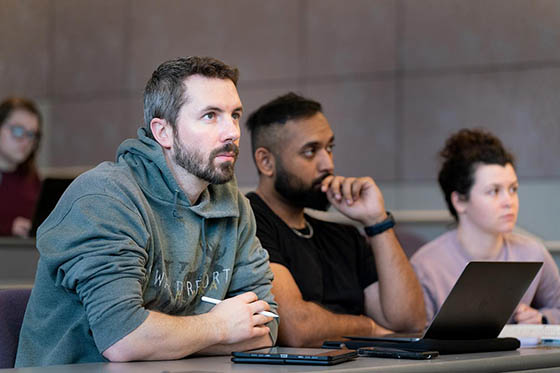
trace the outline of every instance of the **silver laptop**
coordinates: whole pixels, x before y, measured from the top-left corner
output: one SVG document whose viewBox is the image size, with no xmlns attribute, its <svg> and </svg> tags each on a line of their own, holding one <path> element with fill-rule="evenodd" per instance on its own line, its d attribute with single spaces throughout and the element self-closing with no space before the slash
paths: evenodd
<svg viewBox="0 0 560 373">
<path fill-rule="evenodd" d="M 351 339 L 389 341 L 417 341 L 421 339 L 466 340 L 497 338 L 503 327 L 508 321 L 542 265 L 542 262 L 523 262 L 471 261 L 465 268 L 428 328 L 423 335 L 400 334 L 396 333 L 381 337 L 347 337 Z"/>
</svg>

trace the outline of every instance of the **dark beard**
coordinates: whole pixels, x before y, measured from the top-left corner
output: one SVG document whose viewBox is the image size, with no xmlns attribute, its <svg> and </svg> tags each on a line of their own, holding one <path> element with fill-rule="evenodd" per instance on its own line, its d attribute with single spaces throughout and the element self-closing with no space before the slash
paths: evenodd
<svg viewBox="0 0 560 373">
<path fill-rule="evenodd" d="M 311 187 L 306 188 L 301 180 L 295 176 L 288 174 L 284 169 L 281 162 L 277 162 L 277 176 L 274 185 L 276 191 L 292 205 L 303 208 L 310 208 L 318 210 L 325 211 L 329 208 L 330 204 L 325 193 L 320 190 L 321 181 L 329 175 L 325 175 L 313 181 Z"/>
<path fill-rule="evenodd" d="M 191 174 L 212 184 L 223 184 L 230 181 L 234 175 L 234 167 L 239 151 L 239 147 L 233 143 L 229 143 L 220 148 L 213 150 L 210 154 L 205 165 L 203 157 L 197 150 L 190 151 L 181 144 L 176 136 L 174 136 L 174 150 L 175 152 L 174 159 L 177 164 Z M 212 164 L 219 153 L 232 152 L 235 154 L 234 161 L 223 163 L 216 167 Z"/>
</svg>

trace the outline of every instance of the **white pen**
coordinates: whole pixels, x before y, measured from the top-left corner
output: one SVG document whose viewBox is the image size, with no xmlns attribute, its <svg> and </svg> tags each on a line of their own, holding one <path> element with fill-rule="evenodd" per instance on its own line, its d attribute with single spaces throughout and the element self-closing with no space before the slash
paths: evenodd
<svg viewBox="0 0 560 373">
<path fill-rule="evenodd" d="M 205 296 L 202 296 L 201 299 L 204 302 L 211 303 L 216 305 L 222 302 L 221 300 L 220 300 Z M 271 312 L 267 311 L 262 311 L 257 313 L 269 317 L 277 318 L 279 316 Z"/>
</svg>

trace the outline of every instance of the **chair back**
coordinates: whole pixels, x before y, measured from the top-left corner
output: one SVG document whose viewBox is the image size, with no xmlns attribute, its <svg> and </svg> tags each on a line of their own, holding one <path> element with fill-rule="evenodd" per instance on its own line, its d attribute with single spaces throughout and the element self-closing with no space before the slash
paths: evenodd
<svg viewBox="0 0 560 373">
<path fill-rule="evenodd" d="M 429 241 L 425 239 L 425 238 L 414 232 L 405 228 L 397 226 L 395 228 L 395 233 L 400 244 L 409 260 L 417 250 Z"/>
<path fill-rule="evenodd" d="M 13 368 L 14 366 L 18 343 L 21 326 L 28 301 L 31 292 L 31 288 L 19 289 L 0 289 L 0 369 L 7 368 Z"/>
</svg>

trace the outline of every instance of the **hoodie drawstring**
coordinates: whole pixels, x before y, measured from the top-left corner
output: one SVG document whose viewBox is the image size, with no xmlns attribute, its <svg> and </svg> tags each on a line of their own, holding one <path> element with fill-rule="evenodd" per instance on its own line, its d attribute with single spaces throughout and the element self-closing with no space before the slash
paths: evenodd
<svg viewBox="0 0 560 373">
<path fill-rule="evenodd" d="M 182 218 L 178 213 L 177 208 L 177 201 L 179 193 L 179 191 L 180 190 L 176 189 L 174 194 L 173 207 L 173 211 L 172 213 L 175 218 L 183 219 Z"/>
<path fill-rule="evenodd" d="M 203 216 L 202 221 L 202 243 L 205 253 L 208 249 L 206 239 L 205 230 L 206 220 Z"/>
<path fill-rule="evenodd" d="M 203 216 L 202 218 L 202 222 L 201 227 L 202 233 L 201 235 L 203 251 L 203 260 L 202 262 L 204 263 L 206 252 L 208 249 L 206 238 L 206 220 Z M 174 194 L 173 207 L 173 215 L 175 218 L 182 219 L 182 216 L 179 215 L 177 208 L 177 201 L 179 193 L 179 189 L 176 189 Z"/>
<path fill-rule="evenodd" d="M 205 230 L 206 232 L 206 220 L 203 216 L 202 218 L 202 222 L 201 227 L 202 233 L 201 235 L 203 252 L 202 253 L 202 262 L 204 266 L 206 262 L 207 251 L 208 253 L 208 248 L 207 244 Z"/>
</svg>

